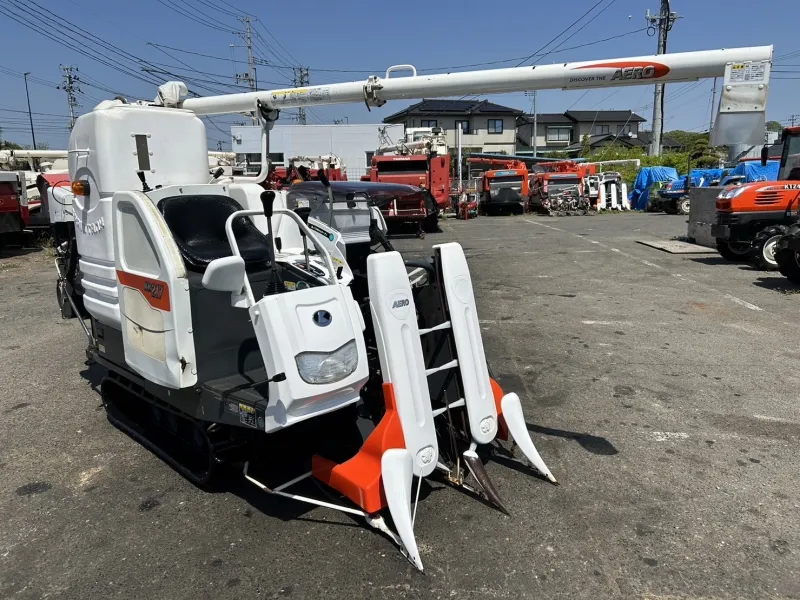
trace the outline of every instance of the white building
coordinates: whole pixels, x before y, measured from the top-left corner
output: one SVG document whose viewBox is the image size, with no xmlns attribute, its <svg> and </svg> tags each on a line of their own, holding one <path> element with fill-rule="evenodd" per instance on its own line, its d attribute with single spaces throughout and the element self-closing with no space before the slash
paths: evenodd
<svg viewBox="0 0 800 600">
<path fill-rule="evenodd" d="M 379 130 L 384 128 L 389 139 L 395 142 L 403 136 L 404 128 L 403 124 L 393 125 L 369 124 L 332 124 L 328 125 L 276 125 L 270 132 L 269 145 L 270 159 L 276 164 L 295 156 L 314 156 L 334 154 L 342 160 L 346 167 L 349 180 L 358 180 L 360 176 L 366 173 L 375 150 L 380 145 Z M 247 160 L 253 163 L 259 163 L 261 159 L 260 150 L 260 142 L 261 128 L 256 126 L 231 126 L 232 149 L 237 155 L 237 162 Z"/>
</svg>

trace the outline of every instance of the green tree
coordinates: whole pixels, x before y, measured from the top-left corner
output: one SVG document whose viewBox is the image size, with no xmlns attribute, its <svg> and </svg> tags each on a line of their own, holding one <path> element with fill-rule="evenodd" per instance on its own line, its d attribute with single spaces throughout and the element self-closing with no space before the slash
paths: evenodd
<svg viewBox="0 0 800 600">
<path fill-rule="evenodd" d="M 670 137 L 678 142 L 687 149 L 692 147 L 695 142 L 700 139 L 708 140 L 709 138 L 708 133 L 701 133 L 679 130 L 664 132 L 664 137 Z"/>
<path fill-rule="evenodd" d="M 581 139 L 581 147 L 580 156 L 585 157 L 589 156 L 593 152 L 590 143 L 590 137 L 588 133 L 585 133 Z"/>
<path fill-rule="evenodd" d="M 781 123 L 773 120 L 767 122 L 765 127 L 766 131 L 773 132 L 778 132 L 782 131 L 783 127 Z"/>
<path fill-rule="evenodd" d="M 699 167 L 716 167 L 719 163 L 719 156 L 715 154 L 711 148 L 707 139 L 703 138 L 699 138 L 693 143 L 690 153 L 693 165 Z"/>
<path fill-rule="evenodd" d="M 20 145 L 3 139 L 3 131 L 0 127 L 0 149 L 9 149 L 13 150 L 24 149 Z"/>
</svg>

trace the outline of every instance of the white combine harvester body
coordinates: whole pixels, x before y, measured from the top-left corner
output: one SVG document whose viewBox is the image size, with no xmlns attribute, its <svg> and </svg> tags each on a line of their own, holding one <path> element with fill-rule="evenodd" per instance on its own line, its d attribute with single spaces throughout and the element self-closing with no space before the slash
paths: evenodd
<svg viewBox="0 0 800 600">
<path fill-rule="evenodd" d="M 477 483 L 471 485 L 505 511 L 477 456 L 476 447 L 512 437 L 533 469 L 556 482 L 531 441 L 517 394 L 503 392 L 489 376 L 470 274 L 462 248 L 454 243 L 435 246 L 432 260 L 414 264 L 413 287 L 403 260 L 382 237 L 386 252 L 369 255 L 344 279 L 342 265 L 353 257 L 337 254 L 336 233 L 301 210 L 286 210 L 286 192 L 266 191 L 259 185 L 268 175 L 268 132 L 282 109 L 346 103 L 380 106 L 389 100 L 555 88 L 607 87 L 726 77 L 712 144 L 761 140 L 772 47 L 759 47 L 423 76 L 407 65 L 388 69 L 385 78 L 370 76 L 366 81 L 186 99 L 186 86 L 178 81 L 162 85 L 154 103 L 104 102 L 76 121 L 68 146 L 75 238 L 59 247 L 59 295 L 74 311 L 91 319 L 89 354 L 109 371 L 100 388 L 110 420 L 192 480 L 204 483 L 233 450 L 291 426 L 296 435 L 314 423 L 326 423 L 322 433 L 314 429 L 315 452 L 310 469 L 283 483 L 266 485 L 246 462 L 244 476 L 266 492 L 355 514 L 392 537 L 415 566 L 423 568 L 413 533 L 412 482 L 442 470 L 450 483 L 464 484 L 464 464 Z M 204 124 L 198 116 L 253 112 L 262 124 L 262 159 L 259 177 L 210 177 Z M 371 403 L 380 400 L 375 429 L 352 456 L 340 456 L 346 445 L 339 437 L 352 430 L 356 402 Z M 352 501 L 338 504 L 288 493 L 290 485 L 312 476 Z M 166 432 L 197 450 L 190 458 L 158 443 Z M 745 83 L 730 76 L 734 65 L 745 65 L 751 76 Z M 452 435 L 440 437 L 432 419 L 443 419 Z M 448 348 L 445 362 L 436 362 L 431 347 Z M 283 445 L 265 462 L 289 460 Z M 379 512 L 390 512 L 397 532 L 389 530 Z M 411 70 L 412 76 L 391 76 L 398 70 Z"/>
</svg>

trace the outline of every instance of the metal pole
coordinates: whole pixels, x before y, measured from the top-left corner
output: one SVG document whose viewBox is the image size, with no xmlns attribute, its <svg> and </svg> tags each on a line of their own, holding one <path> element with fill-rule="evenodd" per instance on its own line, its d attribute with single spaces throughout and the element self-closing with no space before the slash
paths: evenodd
<svg viewBox="0 0 800 600">
<path fill-rule="evenodd" d="M 664 95 L 664 84 L 656 84 L 654 92 L 652 129 L 652 138 L 650 152 L 651 156 L 659 156 L 661 153 L 661 144 L 663 125 Z M 674 20 L 678 16 L 670 14 L 670 9 L 669 0 L 661 0 L 661 6 L 659 15 L 652 17 L 647 13 L 646 18 L 652 27 L 657 27 L 658 33 L 658 40 L 657 55 L 666 54 L 667 41 L 668 33 L 672 26 Z"/>
<path fill-rule="evenodd" d="M 457 129 L 457 149 L 458 161 L 457 170 L 459 186 L 458 187 L 459 199 L 461 193 L 463 190 L 462 163 L 462 135 L 463 131 L 460 123 Z"/>
<path fill-rule="evenodd" d="M 537 92 L 535 89 L 533 92 L 533 157 L 537 157 L 538 155 L 537 136 L 538 138 L 538 124 L 537 101 Z"/>
<path fill-rule="evenodd" d="M 256 91 L 257 89 L 255 78 L 255 71 L 252 47 L 251 22 L 249 15 L 240 19 L 245 24 L 245 33 L 244 37 L 248 55 L 248 66 L 247 81 L 251 91 Z M 252 124 L 257 126 L 258 120 L 254 115 L 252 119 Z"/>
<path fill-rule="evenodd" d="M 713 127 L 714 122 L 715 106 L 716 100 L 717 82 L 717 78 L 714 78 L 712 93 L 712 97 L 711 110 L 709 125 L 709 134 Z"/>
<path fill-rule="evenodd" d="M 33 147 L 34 151 L 36 149 L 36 145 L 34 129 L 32 118 L 32 115 L 27 80 L 27 76 L 30 75 L 30 72 L 25 72 L 24 77 L 26 92 L 29 119 L 30 123 L 31 132 Z"/>
</svg>

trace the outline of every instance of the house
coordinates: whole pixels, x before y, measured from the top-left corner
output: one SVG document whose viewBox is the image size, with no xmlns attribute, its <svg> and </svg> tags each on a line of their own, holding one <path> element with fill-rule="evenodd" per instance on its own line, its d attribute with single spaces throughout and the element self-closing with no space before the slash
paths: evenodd
<svg viewBox="0 0 800 600">
<path fill-rule="evenodd" d="M 446 135 L 448 147 L 456 148 L 456 127 L 462 128 L 462 148 L 465 153 L 474 152 L 516 154 L 516 119 L 524 113 L 520 110 L 506 107 L 483 100 L 423 100 L 385 118 L 383 122 L 389 124 L 403 124 L 406 128 L 419 127 L 440 127 Z"/>
<path fill-rule="evenodd" d="M 538 152 L 564 151 L 569 147 L 581 141 L 584 135 L 597 136 L 597 140 L 618 137 L 638 137 L 640 123 L 647 121 L 643 117 L 631 111 L 604 110 L 590 111 L 579 111 L 569 110 L 563 113 L 543 113 L 536 115 L 537 127 L 535 142 Z M 531 114 L 522 114 L 517 119 L 517 154 L 529 154 L 533 152 L 534 140 L 533 123 L 535 117 Z"/>
<path fill-rule="evenodd" d="M 648 131 L 640 131 L 637 136 L 630 133 L 626 135 L 602 134 L 596 135 L 591 135 L 574 143 L 563 149 L 566 154 L 571 154 L 575 155 L 585 150 L 585 146 L 588 145 L 590 153 L 600 148 L 613 145 L 622 148 L 639 148 L 643 151 L 646 152 L 650 146 L 652 139 L 652 132 Z M 685 147 L 679 142 L 669 137 L 662 137 L 662 150 L 667 151 L 674 151 L 681 150 Z"/>
<path fill-rule="evenodd" d="M 663 151 L 685 151 L 686 149 L 682 143 L 675 139 L 668 136 L 662 136 L 661 145 Z M 652 132 L 648 130 L 639 130 L 638 138 L 644 142 L 645 146 L 649 147 L 652 141 Z"/>
</svg>

